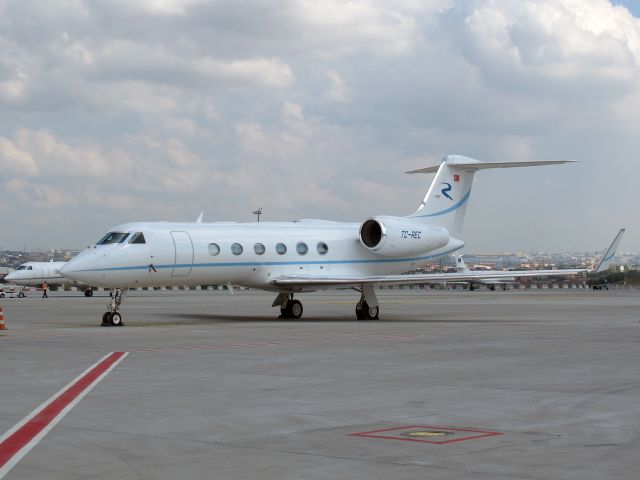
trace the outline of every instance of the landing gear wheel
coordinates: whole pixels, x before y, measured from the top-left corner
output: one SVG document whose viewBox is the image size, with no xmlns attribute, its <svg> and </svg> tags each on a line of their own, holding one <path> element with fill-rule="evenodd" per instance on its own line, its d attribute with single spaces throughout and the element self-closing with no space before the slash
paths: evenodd
<svg viewBox="0 0 640 480">
<path fill-rule="evenodd" d="M 24 298 L 25 296 L 26 295 L 22 292 L 19 292 L 17 296 L 19 297 L 17 298 Z"/>
<path fill-rule="evenodd" d="M 125 294 L 127 293 L 128 289 L 117 288 L 112 291 L 111 300 L 107 306 L 107 311 L 102 316 L 102 321 L 101 326 L 124 326 L 121 315 L 118 311 L 122 303 Z"/>
<path fill-rule="evenodd" d="M 5 294 L 4 292 L 0 292 L 0 298 L 5 298 Z"/>
<path fill-rule="evenodd" d="M 358 320 L 379 320 L 379 306 L 373 307 L 369 306 L 366 301 L 360 300 L 356 306 L 356 316 Z"/>
<path fill-rule="evenodd" d="M 283 306 L 281 306 L 281 313 L 280 318 L 295 319 L 299 319 L 302 315 L 303 311 L 303 307 L 300 301 L 296 300 L 290 300 Z"/>
<path fill-rule="evenodd" d="M 291 317 L 291 318 L 298 319 L 302 316 L 303 311 L 303 307 L 300 301 L 296 300 L 293 300 L 289 302 L 288 309 L 290 313 Z"/>
<path fill-rule="evenodd" d="M 93 295 L 93 290 L 91 289 L 87 289 L 89 290 L 85 290 L 84 295 L 86 297 L 92 297 Z"/>
<path fill-rule="evenodd" d="M 113 326 L 123 326 L 122 317 L 120 313 L 116 312 L 110 314 L 110 324 Z"/>
</svg>

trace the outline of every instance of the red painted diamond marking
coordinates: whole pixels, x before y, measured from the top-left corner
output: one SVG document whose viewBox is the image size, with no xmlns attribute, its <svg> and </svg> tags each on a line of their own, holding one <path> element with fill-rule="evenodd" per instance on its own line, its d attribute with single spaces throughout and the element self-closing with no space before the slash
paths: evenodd
<svg viewBox="0 0 640 480">
<path fill-rule="evenodd" d="M 471 440 L 487 438 L 504 434 L 501 432 L 464 428 L 422 425 L 412 425 L 375 430 L 364 432 L 358 432 L 349 434 L 349 436 L 355 436 L 382 439 L 393 440 L 442 445 Z"/>
</svg>

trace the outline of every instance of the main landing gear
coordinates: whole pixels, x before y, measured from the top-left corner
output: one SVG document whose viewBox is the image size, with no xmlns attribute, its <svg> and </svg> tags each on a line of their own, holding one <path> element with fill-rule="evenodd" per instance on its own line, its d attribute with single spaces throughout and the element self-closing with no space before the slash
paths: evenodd
<svg viewBox="0 0 640 480">
<path fill-rule="evenodd" d="M 356 306 L 356 318 L 359 320 L 379 320 L 379 306 L 373 285 L 364 284 L 360 289 L 355 289 L 361 293 L 361 297 Z M 294 299 L 293 293 L 283 292 L 278 294 L 271 307 L 280 307 L 280 314 L 279 318 L 286 319 L 297 319 L 301 317 L 303 312 L 303 308 L 301 302 Z"/>
<path fill-rule="evenodd" d="M 87 297 L 92 297 L 94 293 L 92 289 L 90 288 L 84 291 L 84 296 Z"/>
<path fill-rule="evenodd" d="M 111 300 L 107 307 L 109 309 L 102 315 L 102 321 L 101 326 L 124 326 L 121 315 L 118 311 L 120 307 L 124 297 L 128 290 L 129 289 L 122 289 L 118 288 L 111 292 Z"/>
<path fill-rule="evenodd" d="M 301 317 L 303 312 L 303 307 L 300 301 L 293 299 L 293 293 L 279 293 L 272 305 L 273 307 L 280 306 L 280 314 L 279 318 L 288 319 L 297 319 Z"/>
<path fill-rule="evenodd" d="M 356 316 L 357 320 L 379 320 L 379 307 L 376 295 L 372 285 L 362 285 L 360 292 L 361 292 L 361 297 L 356 306 Z"/>
</svg>

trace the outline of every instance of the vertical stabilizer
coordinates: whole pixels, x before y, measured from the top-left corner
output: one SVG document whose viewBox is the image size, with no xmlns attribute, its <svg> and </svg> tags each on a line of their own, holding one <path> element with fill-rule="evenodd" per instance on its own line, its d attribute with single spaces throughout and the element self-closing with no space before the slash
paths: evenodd
<svg viewBox="0 0 640 480">
<path fill-rule="evenodd" d="M 459 155 L 447 155 L 439 166 L 431 167 L 410 171 L 405 173 L 436 173 L 426 195 L 415 213 L 409 217 L 424 219 L 426 223 L 447 228 L 451 235 L 455 237 L 460 236 L 467 205 L 471 192 L 472 183 L 476 172 L 483 169 L 524 167 L 571 163 L 570 161 L 537 161 L 515 162 L 483 162 L 467 157 Z"/>
<path fill-rule="evenodd" d="M 412 217 L 426 219 L 428 223 L 447 228 L 451 235 L 459 238 L 464 220 L 467 203 L 471 193 L 471 187 L 476 169 L 457 167 L 453 164 L 452 160 L 460 158 L 465 159 L 467 163 L 482 162 L 465 157 L 450 155 L 443 160 L 438 168 L 435 176 L 422 202 Z M 428 173 L 427 168 L 420 172 Z"/>
<path fill-rule="evenodd" d="M 618 233 L 609 247 L 605 252 L 600 262 L 595 271 L 597 273 L 603 272 L 607 270 L 610 266 L 614 258 L 617 254 L 618 248 L 626 229 L 622 228 Z"/>
<path fill-rule="evenodd" d="M 456 257 L 455 255 L 456 261 L 456 271 L 459 273 L 470 273 L 470 271 L 463 259 L 463 255 L 457 255 Z"/>
</svg>

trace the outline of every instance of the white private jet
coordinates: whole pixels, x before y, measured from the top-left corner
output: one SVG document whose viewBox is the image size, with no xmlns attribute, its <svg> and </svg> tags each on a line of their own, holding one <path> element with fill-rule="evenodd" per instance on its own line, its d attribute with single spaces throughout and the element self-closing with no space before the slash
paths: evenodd
<svg viewBox="0 0 640 480">
<path fill-rule="evenodd" d="M 475 280 L 463 282 L 455 282 L 456 283 L 463 283 L 469 285 L 469 290 L 475 290 L 475 285 L 486 285 L 489 290 L 495 290 L 497 286 L 502 286 L 504 290 L 507 285 L 515 283 L 516 279 L 513 277 L 502 277 L 500 278 L 479 278 Z M 472 273 L 464 261 L 462 255 L 456 255 L 456 270 L 458 273 L 467 274 Z M 494 272 L 485 270 L 484 273 L 489 273 Z M 455 283 L 453 282 L 447 282 L 450 283 Z"/>
<path fill-rule="evenodd" d="M 88 297 L 93 296 L 93 290 L 85 284 L 63 276 L 60 272 L 61 268 L 68 262 L 27 262 L 19 266 L 12 272 L 7 275 L 4 280 L 6 283 L 10 283 L 26 287 L 39 287 L 46 281 L 48 285 L 52 286 L 57 285 L 74 285 L 84 289 L 84 295 Z M 23 297 L 25 293 L 21 291 L 18 295 Z"/>
<path fill-rule="evenodd" d="M 351 288 L 362 294 L 356 306 L 356 317 L 363 320 L 379 318 L 379 306 L 374 287 L 378 285 L 409 284 L 424 284 L 508 277 L 579 274 L 587 269 L 514 272 L 484 272 L 401 275 L 433 259 L 464 248 L 464 242 L 459 238 L 474 174 L 482 169 L 534 166 L 568 163 L 564 161 L 543 161 L 488 163 L 457 155 L 449 155 L 438 165 L 406 173 L 436 173 L 425 197 L 415 213 L 404 217 L 381 215 L 372 217 L 359 224 L 307 219 L 289 222 L 233 223 L 185 223 L 151 222 L 129 223 L 115 227 L 96 243 L 67 263 L 60 271 L 64 276 L 80 282 L 113 289 L 113 297 L 102 317 L 102 325 L 122 325 L 120 306 L 129 287 L 232 284 L 277 292 L 272 307 L 279 307 L 282 318 L 300 318 L 303 312 L 302 304 L 293 295 L 299 292 Z M 621 236 L 621 232 L 610 248 L 615 251 Z M 599 268 L 604 269 L 610 260 L 605 257 Z"/>
</svg>

